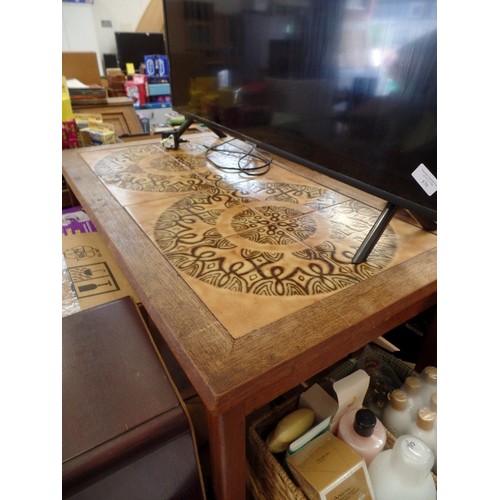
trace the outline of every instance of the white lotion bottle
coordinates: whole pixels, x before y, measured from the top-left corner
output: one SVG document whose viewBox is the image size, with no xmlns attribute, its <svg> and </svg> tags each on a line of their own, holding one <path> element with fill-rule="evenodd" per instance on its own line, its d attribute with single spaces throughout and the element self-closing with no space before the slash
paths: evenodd
<svg viewBox="0 0 500 500">
<path fill-rule="evenodd" d="M 433 469 L 434 474 L 437 474 L 437 432 L 438 434 L 437 425 L 437 418 L 438 420 L 437 411 L 437 393 L 433 393 L 431 397 L 431 402 L 430 407 L 433 412 L 435 412 L 434 429 L 436 434 L 435 463 Z"/>
<path fill-rule="evenodd" d="M 408 430 L 408 433 L 419 438 L 427 444 L 433 452 L 436 463 L 434 469 L 435 471 L 437 467 L 437 435 L 435 421 L 436 417 L 436 413 L 427 407 L 423 407 L 418 410 L 416 421 L 411 424 Z"/>
<path fill-rule="evenodd" d="M 419 377 L 415 376 L 407 376 L 401 388 L 401 389 L 407 393 L 408 397 L 408 406 L 413 420 L 415 420 L 417 412 L 419 408 L 425 406 L 422 390 L 422 383 Z"/>
<path fill-rule="evenodd" d="M 431 410 L 435 412 L 436 413 L 435 422 L 434 427 L 435 425 L 436 432 L 437 434 L 437 393 L 433 393 L 431 397 L 430 406 Z"/>
<path fill-rule="evenodd" d="M 422 406 L 430 407 L 431 403 L 431 398 L 434 393 L 437 393 L 437 368 L 433 366 L 426 366 L 421 372 L 419 376 L 421 382 L 422 390 L 421 388 L 422 396 Z"/>
<path fill-rule="evenodd" d="M 382 452 L 375 457 L 368 468 L 369 473 L 376 499 L 381 500 L 435 500 L 437 496 L 436 484 L 430 471 L 434 462 L 434 455 L 431 449 L 419 438 L 406 434 L 396 439 L 393 448 Z"/>
<path fill-rule="evenodd" d="M 388 431 L 396 437 L 396 438 L 403 434 L 407 433 L 412 421 L 412 416 L 408 400 L 408 394 L 404 391 L 400 389 L 394 389 L 389 395 L 389 402 L 384 408 L 382 418 L 382 422 Z"/>
<path fill-rule="evenodd" d="M 435 412 L 437 415 L 437 392 L 435 393 L 433 393 L 431 397 L 430 406 L 431 410 Z"/>
<path fill-rule="evenodd" d="M 387 437 L 386 429 L 382 423 L 370 409 L 363 408 L 361 409 L 354 409 L 347 412 L 341 418 L 338 426 L 337 437 L 353 448 L 358 453 L 364 458 L 367 465 L 372 461 L 374 457 L 382 451 L 385 445 Z"/>
</svg>

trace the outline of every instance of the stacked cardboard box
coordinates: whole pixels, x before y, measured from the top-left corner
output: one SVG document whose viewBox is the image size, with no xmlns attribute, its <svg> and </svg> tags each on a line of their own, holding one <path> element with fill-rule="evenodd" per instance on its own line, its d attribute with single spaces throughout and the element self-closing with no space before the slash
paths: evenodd
<svg viewBox="0 0 500 500">
<path fill-rule="evenodd" d="M 117 299 L 130 295 L 139 303 L 138 298 L 127 279 L 99 235 L 95 226 L 81 207 L 73 207 L 62 211 L 62 242 L 63 262 L 62 285 L 63 293 L 62 302 L 63 316 Z"/>
</svg>

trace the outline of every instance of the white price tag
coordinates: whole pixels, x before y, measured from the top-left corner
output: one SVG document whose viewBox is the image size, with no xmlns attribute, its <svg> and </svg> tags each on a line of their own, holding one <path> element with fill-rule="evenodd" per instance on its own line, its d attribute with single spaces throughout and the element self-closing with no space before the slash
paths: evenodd
<svg viewBox="0 0 500 500">
<path fill-rule="evenodd" d="M 419 184 L 426 193 L 426 194 L 430 196 L 434 194 L 437 190 L 437 178 L 427 168 L 424 164 L 420 164 L 415 170 L 412 174 L 412 176 Z"/>
</svg>

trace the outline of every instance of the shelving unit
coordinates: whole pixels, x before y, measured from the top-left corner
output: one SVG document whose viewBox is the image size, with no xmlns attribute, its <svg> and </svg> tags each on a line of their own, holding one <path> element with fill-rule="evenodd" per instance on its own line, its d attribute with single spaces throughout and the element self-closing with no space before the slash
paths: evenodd
<svg viewBox="0 0 500 500">
<path fill-rule="evenodd" d="M 73 111 L 77 113 L 89 113 L 102 115 L 103 121 L 112 124 L 114 128 L 117 137 L 124 134 L 141 134 L 143 131 L 140 121 L 133 104 L 132 100 L 127 97 L 109 97 L 106 105 L 73 105 Z"/>
</svg>

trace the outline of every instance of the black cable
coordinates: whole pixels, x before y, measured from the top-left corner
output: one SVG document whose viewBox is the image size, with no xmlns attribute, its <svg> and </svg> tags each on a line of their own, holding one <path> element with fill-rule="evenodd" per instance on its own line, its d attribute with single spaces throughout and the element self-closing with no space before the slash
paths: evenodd
<svg viewBox="0 0 500 500">
<path fill-rule="evenodd" d="M 224 171 L 235 171 L 250 176 L 261 176 L 266 174 L 270 169 L 273 158 L 270 153 L 262 154 L 265 152 L 254 153 L 256 147 L 252 146 L 250 151 L 246 152 L 240 149 L 226 149 L 226 146 L 236 138 L 232 138 L 222 143 L 214 146 L 208 147 L 205 154 L 207 160 L 216 167 Z M 229 156 L 238 158 L 237 166 L 227 166 L 219 164 L 210 158 L 211 153 L 227 154 Z M 263 163 L 250 166 L 248 159 Z M 246 165 L 242 163 L 246 160 Z"/>
</svg>

